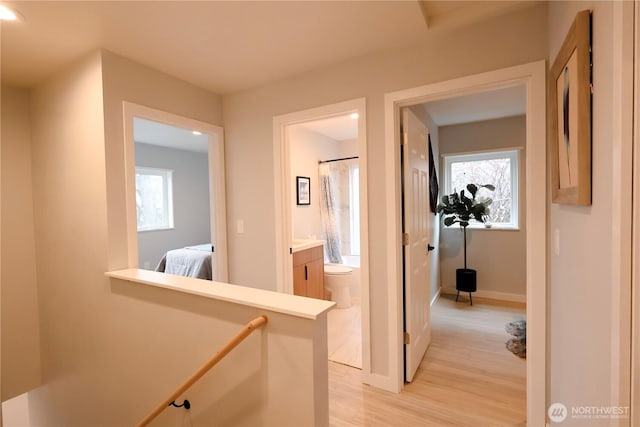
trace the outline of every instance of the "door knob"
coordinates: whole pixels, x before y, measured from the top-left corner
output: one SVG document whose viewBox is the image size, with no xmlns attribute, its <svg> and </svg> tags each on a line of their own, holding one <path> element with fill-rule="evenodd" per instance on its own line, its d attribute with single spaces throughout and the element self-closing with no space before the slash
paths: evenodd
<svg viewBox="0 0 640 427">
<path fill-rule="evenodd" d="M 428 253 L 429 252 L 435 249 L 435 247 L 429 244 L 427 246 Z"/>
</svg>

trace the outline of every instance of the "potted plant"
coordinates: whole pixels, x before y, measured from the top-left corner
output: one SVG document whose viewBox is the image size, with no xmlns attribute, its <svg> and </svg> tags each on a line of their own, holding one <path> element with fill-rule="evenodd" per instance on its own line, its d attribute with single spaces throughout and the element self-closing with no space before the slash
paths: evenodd
<svg viewBox="0 0 640 427">
<path fill-rule="evenodd" d="M 456 300 L 457 302 L 460 292 L 468 292 L 470 297 L 470 302 L 472 306 L 472 300 L 471 293 L 477 291 L 476 276 L 476 270 L 467 268 L 467 241 L 466 230 L 471 220 L 475 220 L 484 223 L 490 212 L 489 207 L 492 202 L 492 198 L 476 198 L 479 188 L 485 188 L 491 191 L 495 190 L 494 185 L 485 185 L 467 184 L 466 189 L 472 197 L 468 197 L 464 190 L 446 195 L 442 197 L 441 202 L 437 207 L 437 212 L 443 215 L 443 219 L 444 225 L 448 227 L 458 223 L 463 230 L 464 236 L 464 268 L 456 270 L 456 287 L 457 293 Z"/>
</svg>

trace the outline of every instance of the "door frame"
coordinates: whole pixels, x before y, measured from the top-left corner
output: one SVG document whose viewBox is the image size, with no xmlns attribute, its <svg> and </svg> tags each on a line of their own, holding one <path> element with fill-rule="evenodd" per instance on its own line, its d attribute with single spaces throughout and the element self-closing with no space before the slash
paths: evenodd
<svg viewBox="0 0 640 427">
<path fill-rule="evenodd" d="M 128 263 L 129 268 L 138 268 L 138 240 L 135 195 L 135 153 L 133 121 L 134 117 L 138 117 L 178 127 L 206 133 L 209 137 L 208 164 L 209 171 L 210 227 L 212 241 L 215 241 L 216 253 L 216 281 L 223 282 L 228 282 L 228 266 L 225 179 L 224 156 L 224 132 L 222 127 L 160 110 L 129 102 L 123 101 L 125 156 L 127 231 Z"/>
<path fill-rule="evenodd" d="M 292 209 L 294 197 L 291 193 L 290 172 L 290 144 L 286 130 L 288 126 L 321 119 L 353 113 L 358 113 L 358 161 L 360 173 L 359 179 L 360 187 L 360 256 L 362 328 L 362 341 L 363 379 L 371 373 L 370 329 L 369 266 L 368 180 L 366 124 L 366 97 L 341 102 L 273 117 L 273 147 L 274 157 L 275 247 L 277 292 L 293 294 L 293 272 L 292 257 L 289 252 L 293 232 Z"/>
<path fill-rule="evenodd" d="M 527 381 L 527 425 L 545 425 L 546 415 L 546 346 L 547 222 L 539 219 L 547 217 L 546 180 L 539 179 L 539 170 L 546 170 L 546 62 L 542 60 L 525 64 L 385 94 L 385 144 L 387 183 L 386 187 L 387 207 L 387 261 L 388 283 L 397 285 L 388 287 L 389 335 L 390 389 L 398 391 L 402 390 L 404 365 L 403 358 L 402 264 L 401 253 L 402 248 L 399 173 L 400 108 L 428 102 L 522 84 L 526 89 L 526 191 L 526 263 L 527 267 L 526 280 L 528 331 L 527 378 L 537 381 Z"/>
<path fill-rule="evenodd" d="M 633 86 L 632 125 L 632 201 L 631 205 L 632 215 L 631 280 L 632 284 L 631 289 L 631 326 L 632 332 L 631 353 L 630 404 L 631 412 L 629 425 L 640 425 L 640 263 L 638 259 L 640 252 L 640 211 L 637 207 L 640 202 L 640 97 L 638 93 L 640 82 L 640 29 L 638 23 L 640 16 L 640 2 L 635 1 L 633 5 L 634 10 L 633 33 Z M 628 10 L 624 10 L 621 15 L 628 16 Z M 620 157 L 629 154 L 621 150 Z M 628 190 L 621 188 L 621 192 Z"/>
</svg>

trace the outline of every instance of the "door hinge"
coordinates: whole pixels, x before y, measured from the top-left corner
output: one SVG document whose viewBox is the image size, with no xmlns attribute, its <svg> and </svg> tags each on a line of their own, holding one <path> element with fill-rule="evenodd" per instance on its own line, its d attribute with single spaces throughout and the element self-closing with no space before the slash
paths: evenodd
<svg viewBox="0 0 640 427">
<path fill-rule="evenodd" d="M 410 345 L 410 334 L 408 332 L 404 332 L 404 344 L 408 345 L 409 343 Z"/>
<path fill-rule="evenodd" d="M 403 233 L 403 245 L 405 246 L 409 245 L 409 234 L 407 233 Z"/>
</svg>

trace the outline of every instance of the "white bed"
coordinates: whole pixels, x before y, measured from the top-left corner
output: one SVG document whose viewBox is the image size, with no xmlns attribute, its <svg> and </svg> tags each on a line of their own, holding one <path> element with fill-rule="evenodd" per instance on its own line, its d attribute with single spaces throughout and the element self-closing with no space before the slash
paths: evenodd
<svg viewBox="0 0 640 427">
<path fill-rule="evenodd" d="M 168 251 L 161 259 L 155 271 L 184 276 L 209 280 L 213 279 L 212 257 L 213 249 L 212 244 L 201 244 Z"/>
</svg>

